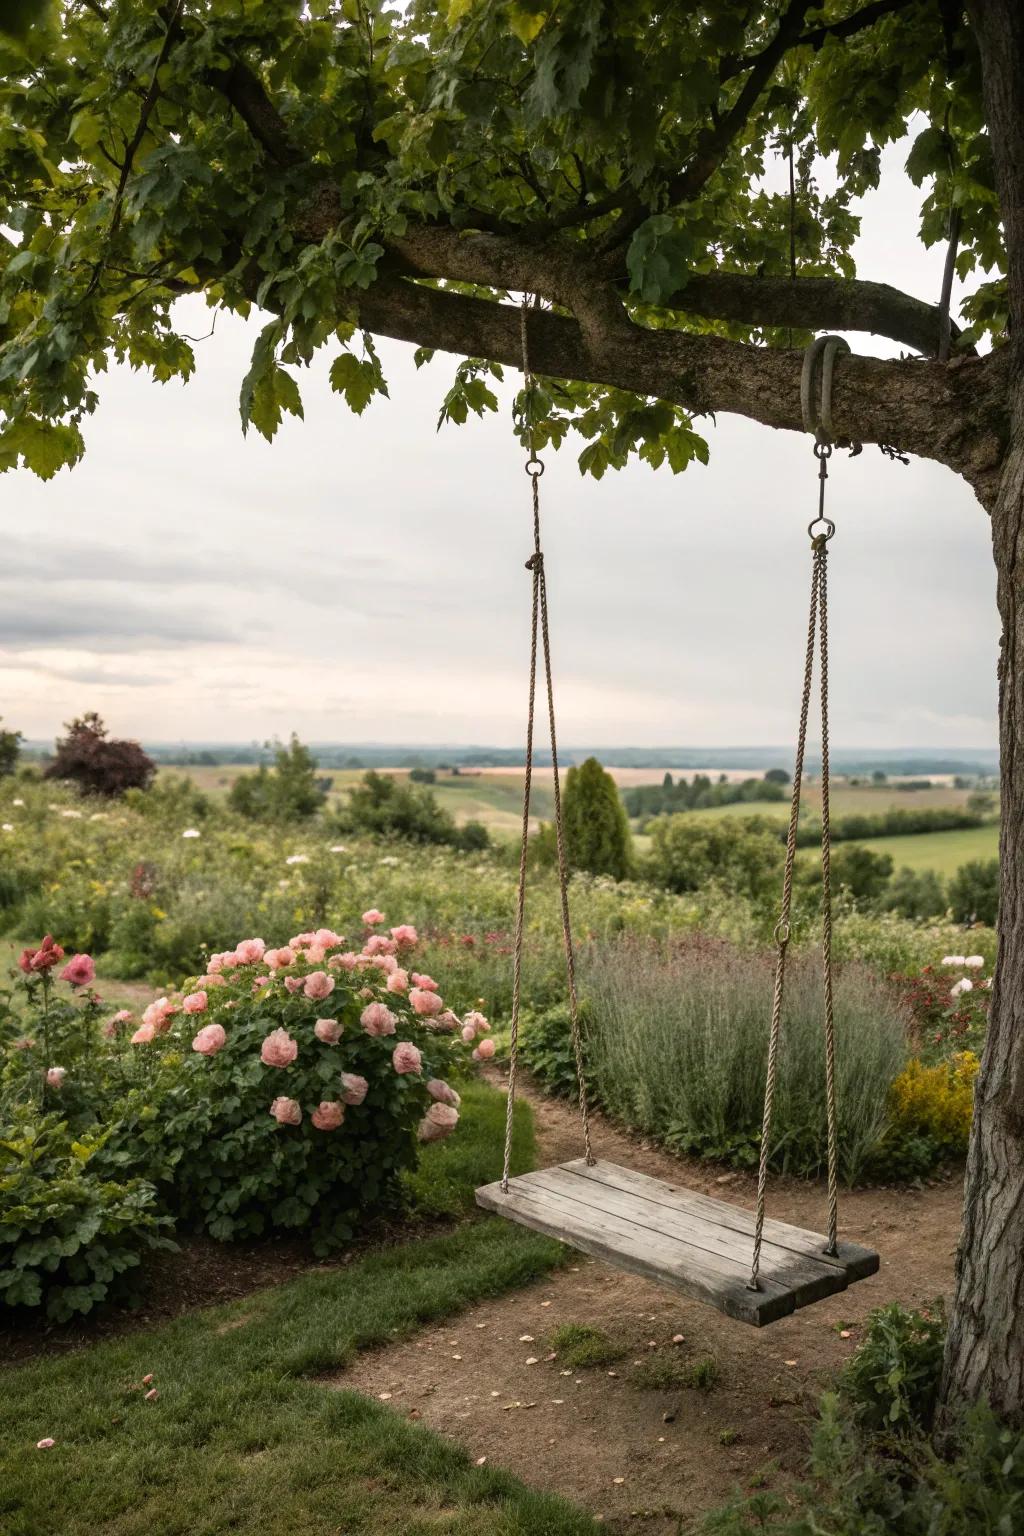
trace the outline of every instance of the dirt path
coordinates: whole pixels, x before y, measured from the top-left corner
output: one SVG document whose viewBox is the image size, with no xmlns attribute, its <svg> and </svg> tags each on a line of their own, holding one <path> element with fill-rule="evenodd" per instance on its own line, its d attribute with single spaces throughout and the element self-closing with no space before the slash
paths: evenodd
<svg viewBox="0 0 1024 1536">
<path fill-rule="evenodd" d="M 615 1529 L 673 1535 L 740 1490 L 783 1485 L 804 1469 L 808 1427 L 819 1391 L 856 1345 L 860 1324 L 871 1309 L 892 1299 L 923 1306 L 949 1290 L 960 1214 L 960 1176 L 921 1190 L 871 1190 L 841 1196 L 841 1233 L 880 1250 L 880 1274 L 762 1331 L 728 1320 L 713 1310 L 579 1256 L 566 1270 L 502 1299 L 483 1303 L 444 1328 L 430 1329 L 409 1342 L 362 1357 L 332 1384 L 370 1393 L 532 1484 L 570 1497 Z M 597 1117 L 594 1138 L 597 1155 L 742 1204 L 753 1204 L 754 1181 L 746 1175 L 721 1175 L 649 1147 Z M 535 1110 L 540 1162 L 553 1163 L 580 1155 L 578 1124 L 570 1108 L 525 1088 Z M 618 1351 L 613 1362 L 573 1371 L 547 1347 L 553 1330 L 568 1323 L 599 1328 Z M 769 1214 L 820 1231 L 824 1189 L 779 1179 L 769 1191 Z M 713 1360 L 717 1378 L 709 1390 L 650 1382 L 682 1377 L 703 1360 Z"/>
</svg>

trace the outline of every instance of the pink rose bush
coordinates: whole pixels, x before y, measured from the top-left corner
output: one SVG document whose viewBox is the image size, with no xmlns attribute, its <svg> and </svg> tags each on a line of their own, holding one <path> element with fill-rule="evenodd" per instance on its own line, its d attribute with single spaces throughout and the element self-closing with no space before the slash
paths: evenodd
<svg viewBox="0 0 1024 1536">
<path fill-rule="evenodd" d="M 203 974 L 177 998 L 163 998 L 146 1010 L 136 1034 L 141 1051 L 171 1047 L 176 1031 L 187 1032 L 186 1066 L 192 1103 L 191 1154 L 183 1156 L 175 1173 L 185 1215 L 217 1237 L 242 1238 L 284 1228 L 306 1229 L 320 1254 L 350 1240 L 363 1208 L 377 1208 L 396 1197 L 399 1175 L 415 1163 L 417 1142 L 439 1141 L 455 1131 L 460 1098 L 446 1079 L 469 1057 L 456 1019 L 445 1006 L 437 980 L 405 968 L 419 940 L 413 924 L 396 924 L 389 935 L 370 931 L 360 950 L 347 949 L 345 936 L 327 927 L 294 935 L 276 946 L 255 938 L 211 956 Z M 366 929 L 379 929 L 385 915 L 373 907 L 362 915 Z M 169 1030 L 172 1036 L 163 1048 L 159 1037 Z"/>
</svg>

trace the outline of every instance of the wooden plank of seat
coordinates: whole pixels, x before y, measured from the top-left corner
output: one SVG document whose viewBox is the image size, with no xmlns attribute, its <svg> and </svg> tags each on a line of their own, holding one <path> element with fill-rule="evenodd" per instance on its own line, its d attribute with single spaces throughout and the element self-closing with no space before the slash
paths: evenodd
<svg viewBox="0 0 1024 1536">
<path fill-rule="evenodd" d="M 688 1210 L 746 1237 L 752 1246 L 755 1227 L 755 1213 L 747 1208 L 713 1198 L 692 1190 L 665 1182 L 603 1160 L 589 1167 L 583 1158 L 559 1166 L 574 1174 L 677 1210 Z M 879 1272 L 878 1252 L 854 1243 L 839 1241 L 835 1256 L 825 1253 L 826 1239 L 821 1234 L 767 1217 L 763 1229 L 764 1254 L 769 1244 L 844 1270 L 850 1283 Z"/>
<path fill-rule="evenodd" d="M 752 1229 L 742 1231 L 721 1216 L 750 1213 L 601 1161 L 590 1169 L 582 1160 L 514 1178 L 506 1195 L 498 1182 L 477 1190 L 477 1201 L 482 1207 L 561 1240 L 608 1263 L 679 1290 L 742 1321 L 761 1326 L 847 1286 L 848 1281 L 877 1270 L 878 1256 L 850 1244 L 852 1270 L 823 1255 L 824 1238 L 783 1223 L 772 1223 L 780 1232 L 764 1233 L 760 1290 L 748 1289 Z"/>
<path fill-rule="evenodd" d="M 674 1288 L 718 1308 L 729 1315 L 758 1326 L 794 1311 L 793 1293 L 769 1279 L 757 1293 L 748 1290 L 731 1265 L 673 1239 L 667 1239 L 620 1217 L 604 1216 L 570 1198 L 527 1186 L 523 1178 L 511 1180 L 507 1196 L 498 1183 L 477 1190 L 478 1204 L 520 1224 L 560 1240 L 608 1264 Z"/>
</svg>

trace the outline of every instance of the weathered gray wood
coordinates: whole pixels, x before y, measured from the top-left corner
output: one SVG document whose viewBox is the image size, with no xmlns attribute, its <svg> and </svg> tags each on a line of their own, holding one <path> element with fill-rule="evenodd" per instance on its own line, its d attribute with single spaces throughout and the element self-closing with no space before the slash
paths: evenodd
<svg viewBox="0 0 1024 1536">
<path fill-rule="evenodd" d="M 537 1172 L 530 1176 L 533 1188 L 552 1190 L 597 1212 L 606 1212 L 633 1222 L 640 1230 L 652 1231 L 723 1261 L 730 1275 L 748 1281 L 751 1263 L 752 1239 L 721 1224 L 704 1212 L 696 1214 L 686 1208 L 618 1189 L 613 1183 L 583 1178 L 565 1166 Z M 834 1266 L 821 1264 L 815 1258 L 775 1246 L 766 1237 L 762 1249 L 760 1273 L 786 1289 L 808 1293 L 808 1299 L 818 1299 L 834 1291 Z"/>
<path fill-rule="evenodd" d="M 498 1182 L 478 1189 L 476 1199 L 483 1208 L 556 1238 L 607 1263 L 674 1288 L 743 1321 L 759 1327 L 847 1287 L 848 1283 L 878 1270 L 878 1256 L 856 1245 L 842 1245 L 838 1258 L 825 1256 L 822 1236 L 782 1223 L 766 1222 L 759 1291 L 748 1289 L 754 1219 L 749 1212 L 603 1161 L 589 1167 L 581 1160 L 513 1178 L 506 1195 Z"/>
<path fill-rule="evenodd" d="M 772 1280 L 766 1280 L 760 1292 L 749 1291 L 733 1267 L 673 1239 L 666 1239 L 619 1217 L 601 1217 L 591 1209 L 569 1199 L 538 1189 L 524 1188 L 514 1179 L 506 1196 L 497 1183 L 477 1190 L 478 1204 L 520 1224 L 553 1237 L 608 1264 L 678 1290 L 715 1307 L 734 1318 L 759 1326 L 794 1311 L 794 1295 Z"/>
<path fill-rule="evenodd" d="M 668 1209 L 688 1210 L 746 1238 L 750 1252 L 756 1223 L 754 1212 L 744 1207 L 716 1199 L 684 1187 L 653 1179 L 635 1171 L 601 1160 L 590 1168 L 582 1158 L 560 1166 L 579 1176 L 660 1204 L 668 1197 Z M 825 1253 L 825 1239 L 821 1234 L 767 1217 L 764 1224 L 763 1262 L 769 1246 L 812 1258 L 823 1264 L 844 1269 L 850 1282 L 870 1276 L 879 1270 L 879 1257 L 875 1251 L 850 1242 L 839 1241 L 835 1256 Z"/>
</svg>

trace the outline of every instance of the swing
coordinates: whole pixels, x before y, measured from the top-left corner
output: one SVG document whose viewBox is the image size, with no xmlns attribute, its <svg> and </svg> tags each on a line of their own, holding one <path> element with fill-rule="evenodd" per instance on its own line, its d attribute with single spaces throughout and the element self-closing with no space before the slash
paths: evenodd
<svg viewBox="0 0 1024 1536">
<path fill-rule="evenodd" d="M 821 337 L 805 353 L 801 392 L 805 427 L 814 433 L 819 485 L 818 514 L 808 527 L 812 550 L 810 613 L 780 915 L 775 931 L 776 960 L 755 1212 L 595 1158 L 592 1150 L 571 928 L 552 681 L 546 584 L 540 536 L 539 480 L 545 466 L 537 457 L 527 416 L 534 547 L 526 566 L 532 573 L 531 651 L 525 776 L 514 950 L 509 1083 L 502 1178 L 475 1191 L 478 1205 L 617 1267 L 675 1289 L 738 1320 L 761 1327 L 878 1272 L 878 1253 L 837 1238 L 838 1197 L 831 940 L 827 595 L 827 545 L 836 529 L 824 512 L 827 461 L 832 451 L 831 384 L 835 354 L 849 348 L 839 337 Z M 816 638 L 819 647 L 822 736 L 822 841 L 824 1018 L 828 1162 L 828 1230 L 825 1236 L 765 1217 L 765 1200 L 803 768 Z M 577 1074 L 584 1154 L 580 1159 L 512 1178 L 510 1168 L 517 1057 L 538 650 L 538 619 L 541 631 L 551 747 L 558 872 L 571 1032 Z M 524 297 L 521 315 L 524 386 L 528 394 L 532 382 L 527 347 L 527 305 Z M 815 417 L 814 396 L 820 376 L 820 420 Z"/>
</svg>

